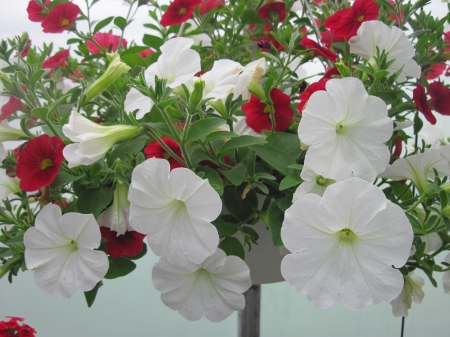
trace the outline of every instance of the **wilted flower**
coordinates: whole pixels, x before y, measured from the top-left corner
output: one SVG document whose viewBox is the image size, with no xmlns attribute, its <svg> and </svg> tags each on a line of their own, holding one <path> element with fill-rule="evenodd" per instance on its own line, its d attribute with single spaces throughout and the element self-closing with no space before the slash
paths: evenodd
<svg viewBox="0 0 450 337">
<path fill-rule="evenodd" d="M 408 317 L 408 310 L 411 309 L 413 299 L 416 304 L 420 304 L 425 295 L 422 288 L 425 283 L 424 279 L 413 272 L 410 272 L 408 275 L 404 276 L 404 285 L 402 290 L 398 297 L 391 302 L 393 315 L 397 317 L 401 316 Z"/>
</svg>

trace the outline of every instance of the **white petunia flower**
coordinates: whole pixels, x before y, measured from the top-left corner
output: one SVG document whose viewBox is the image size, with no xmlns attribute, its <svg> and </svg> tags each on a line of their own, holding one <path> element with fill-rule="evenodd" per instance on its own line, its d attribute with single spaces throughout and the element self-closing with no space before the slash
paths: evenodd
<svg viewBox="0 0 450 337">
<path fill-rule="evenodd" d="M 397 131 L 402 130 L 406 128 L 408 128 L 413 125 L 414 125 L 414 122 L 412 121 L 407 120 L 405 121 L 400 122 L 398 121 L 393 121 L 395 122 L 395 126 L 393 131 Z"/>
<path fill-rule="evenodd" d="M 328 186 L 336 182 L 331 179 L 327 179 L 319 175 L 315 174 L 313 170 L 306 166 L 304 166 L 301 172 L 300 176 L 303 181 L 297 188 L 293 196 L 293 203 L 303 196 L 307 194 L 314 194 L 322 196 Z"/>
<path fill-rule="evenodd" d="M 359 309 L 369 305 L 392 300 L 397 297 L 403 286 L 403 277 L 400 271 L 391 267 L 400 268 L 405 264 L 410 253 L 413 235 L 410 223 L 400 207 L 388 201 L 382 191 L 377 187 L 357 177 L 333 184 L 327 188 L 322 198 L 314 194 L 305 195 L 287 209 L 281 231 L 282 240 L 286 248 L 293 253 L 286 256 L 282 261 L 281 270 L 283 277 L 300 292 L 306 295 L 317 308 L 328 308 L 338 300 L 348 309 Z"/>
<path fill-rule="evenodd" d="M 240 95 L 242 95 L 242 99 L 246 100 L 250 98 L 250 95 L 247 89 L 251 81 L 256 81 L 254 82 L 259 83 L 266 72 L 268 68 L 268 64 L 264 58 L 261 58 L 250 63 L 243 67 L 242 71 L 239 75 L 239 79 L 237 84 L 233 92 L 235 98 Z"/>
<path fill-rule="evenodd" d="M 384 49 L 387 54 L 387 61 L 395 60 L 387 70 L 392 74 L 403 68 L 401 73 L 398 78 L 398 82 L 402 82 L 406 80 L 406 76 L 420 78 L 421 74 L 421 67 L 412 59 L 415 55 L 415 51 L 413 46 L 404 32 L 395 26 L 391 27 L 382 22 L 377 20 L 363 22 L 357 32 L 357 35 L 350 38 L 349 42 L 350 48 L 350 52 L 366 59 L 374 63 L 374 59 L 377 55 L 377 46 L 381 53 Z"/>
<path fill-rule="evenodd" d="M 219 322 L 230 316 L 236 310 L 242 310 L 245 306 L 245 299 L 242 294 L 252 285 L 249 268 L 243 260 L 235 256 L 226 256 L 222 250 L 217 249 L 215 253 L 199 264 L 188 261 L 182 264 L 173 264 L 163 257 L 153 266 L 152 281 L 156 289 L 162 292 L 161 298 L 164 304 L 174 310 L 178 310 L 182 316 L 192 321 L 199 320 L 203 315 L 212 322 Z"/>
<path fill-rule="evenodd" d="M 133 112 L 134 110 L 138 110 L 136 114 L 136 118 L 139 119 L 143 118 L 146 113 L 150 112 L 153 106 L 153 102 L 149 97 L 144 95 L 134 88 L 131 89 L 127 94 L 124 104 L 125 111 L 129 113 Z"/>
<path fill-rule="evenodd" d="M 197 72 L 201 71 L 200 56 L 196 51 L 190 49 L 194 41 L 191 39 L 181 37 L 177 37 L 166 42 L 160 47 L 161 54 L 156 63 L 152 64 L 145 72 L 145 79 L 150 87 L 155 85 L 155 76 L 161 79 L 166 79 L 169 87 L 174 88 L 191 80 Z"/>
<path fill-rule="evenodd" d="M 7 120 L 3 120 L 0 124 L 0 143 L 4 142 L 5 141 L 9 141 L 18 140 L 24 138 L 28 139 L 29 138 L 21 129 L 17 129 L 9 126 Z"/>
<path fill-rule="evenodd" d="M 263 133 L 259 133 L 255 131 L 247 125 L 245 116 L 234 116 L 234 118 L 238 121 L 233 123 L 233 132 L 239 135 L 248 135 L 261 138 L 265 138 L 265 136 Z"/>
<path fill-rule="evenodd" d="M 424 279 L 413 272 L 410 272 L 408 276 L 404 276 L 404 285 L 402 290 L 398 297 L 391 302 L 393 315 L 396 317 L 402 316 L 407 317 L 408 315 L 408 310 L 411 309 L 413 299 L 416 304 L 420 304 L 423 299 L 425 295 L 422 288 L 425 283 Z"/>
<path fill-rule="evenodd" d="M 139 165 L 133 170 L 128 198 L 131 203 L 130 214 L 130 223 L 135 230 L 147 235 L 149 246 L 156 255 L 164 257 L 173 262 L 182 261 L 186 258 L 195 263 L 200 263 L 207 257 L 214 253 L 219 243 L 219 237 L 215 226 L 210 223 L 218 217 L 222 208 L 222 203 L 220 197 L 207 180 L 203 180 L 190 170 L 185 168 L 177 168 L 171 171 L 167 160 L 155 158 L 150 158 Z"/>
<path fill-rule="evenodd" d="M 114 196 L 113 203 L 103 212 L 98 216 L 97 220 L 99 225 L 108 228 L 112 231 L 117 232 L 117 236 L 124 234 L 128 231 L 134 231 L 129 222 L 130 208 L 130 203 L 127 198 L 128 196 L 127 185 L 118 183 L 114 192 Z"/>
<path fill-rule="evenodd" d="M 242 70 L 242 66 L 237 62 L 227 59 L 223 59 L 214 62 L 212 69 L 201 76 L 201 78 L 205 83 L 205 87 L 203 91 L 203 99 L 211 98 L 215 101 L 220 99 L 224 101 L 231 92 L 233 95 L 239 81 L 239 74 Z"/>
<path fill-rule="evenodd" d="M 90 291 L 103 278 L 107 271 L 109 266 L 108 258 L 104 252 L 93 250 L 99 247 L 101 239 L 99 226 L 92 215 L 73 213 L 68 213 L 62 216 L 60 207 L 49 203 L 38 214 L 35 221 L 35 226 L 28 229 L 24 236 L 25 252 L 25 261 L 28 269 L 35 269 L 34 278 L 38 287 L 44 291 L 62 298 L 71 297 L 77 289 L 84 291 Z"/>
<path fill-rule="evenodd" d="M 363 84 L 359 79 L 347 77 L 340 79 L 331 79 L 326 84 L 326 91 L 317 91 L 310 98 L 302 116 L 298 130 L 298 134 L 302 143 L 309 146 L 305 160 L 305 165 L 311 168 L 316 174 L 338 181 L 350 178 L 354 175 L 370 182 L 387 167 L 390 157 L 390 152 L 384 143 L 390 139 L 393 131 L 393 122 L 387 115 L 387 107 L 383 100 L 377 97 L 368 95 Z"/>
<path fill-rule="evenodd" d="M 388 178 L 392 180 L 402 180 L 406 179 L 411 180 L 421 194 L 427 190 L 428 186 L 428 179 L 434 179 L 435 176 L 433 168 L 437 170 L 440 176 L 446 176 L 450 175 L 449 162 L 441 157 L 441 149 L 430 149 L 422 153 L 418 154 L 406 157 L 407 158 L 400 158 L 393 163 L 393 165 L 389 165 L 383 173 L 379 174 L 379 177 L 384 178 Z M 444 150 L 450 150 L 450 145 L 441 148 Z"/>
<path fill-rule="evenodd" d="M 448 271 L 443 274 L 443 285 L 444 293 L 446 294 L 450 294 L 450 271 Z M 450 264 L 450 253 L 448 253 L 445 258 L 444 260 L 445 262 Z"/>
<path fill-rule="evenodd" d="M 20 180 L 16 177 L 13 178 L 7 175 L 6 170 L 2 169 L 0 169 L 0 203 L 2 199 L 3 200 L 7 199 L 8 196 L 15 193 L 21 192 L 21 190 L 19 186 Z"/>
<path fill-rule="evenodd" d="M 117 142 L 133 136 L 137 134 L 139 127 L 126 125 L 103 126 L 93 122 L 73 110 L 69 119 L 69 123 L 63 126 L 63 132 L 69 139 L 76 143 L 65 146 L 63 154 L 68 163 L 69 169 L 79 165 L 89 165 L 95 162 L 104 156 L 109 149 Z"/>
</svg>

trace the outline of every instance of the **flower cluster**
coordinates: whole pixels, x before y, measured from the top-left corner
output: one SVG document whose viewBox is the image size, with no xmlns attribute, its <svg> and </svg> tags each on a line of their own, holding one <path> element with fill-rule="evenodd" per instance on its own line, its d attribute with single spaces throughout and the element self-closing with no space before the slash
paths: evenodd
<svg viewBox="0 0 450 337">
<path fill-rule="evenodd" d="M 443 273 L 443 291 L 450 293 L 450 252 L 442 263 L 437 253 L 450 251 L 450 147 L 434 113 L 450 116 L 450 89 L 446 83 L 450 36 L 441 21 L 405 1 L 358 0 L 350 2 L 258 0 L 242 1 L 206 0 L 174 0 L 166 7 L 154 1 L 127 0 L 130 15 L 91 23 L 89 12 L 98 1 L 88 1 L 84 12 L 71 1 L 30 0 L 27 10 L 30 21 L 41 23 L 44 33 L 68 33 L 72 37 L 68 45 L 55 52 L 51 46 L 32 46 L 27 34 L 0 43 L 0 111 L 0 198 L 1 254 L 0 276 L 14 276 L 23 268 L 32 269 L 37 287 L 59 297 L 71 297 L 77 289 L 88 293 L 89 306 L 103 282 L 131 273 L 136 267 L 135 261 L 149 252 L 161 258 L 153 267 L 152 281 L 164 304 L 191 321 L 205 317 L 216 323 L 245 307 L 244 291 L 261 282 L 246 262 L 253 246 L 262 242 L 256 223 L 269 228 L 274 246 L 288 250 L 277 272 L 319 308 L 328 308 L 338 301 L 351 310 L 382 302 L 391 302 L 394 316 L 407 315 L 412 303 L 421 303 L 425 280 L 415 273 L 422 269 L 434 285 L 437 273 Z M 143 6 L 149 14 L 148 33 L 142 39 L 144 46 L 123 37 L 127 27 Z M 21 142 L 14 150 L 10 141 Z"/>
</svg>

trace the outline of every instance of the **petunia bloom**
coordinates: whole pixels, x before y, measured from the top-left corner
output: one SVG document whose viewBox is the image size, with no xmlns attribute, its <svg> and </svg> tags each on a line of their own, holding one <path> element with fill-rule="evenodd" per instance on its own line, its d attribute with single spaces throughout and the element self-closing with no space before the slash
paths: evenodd
<svg viewBox="0 0 450 337">
<path fill-rule="evenodd" d="M 438 63 L 436 64 L 432 64 L 426 69 L 425 74 L 425 78 L 428 80 L 432 80 L 437 78 L 444 73 L 444 72 L 446 68 L 446 64 L 444 63 Z"/>
<path fill-rule="evenodd" d="M 330 78 L 323 78 L 317 82 L 310 84 L 306 90 L 302 93 L 301 93 L 299 97 L 300 101 L 297 108 L 300 114 L 302 112 L 306 105 L 311 95 L 317 91 L 321 91 L 325 90 L 326 84 L 329 79 Z"/>
<path fill-rule="evenodd" d="M 20 178 L 20 188 L 25 191 L 34 191 L 53 182 L 58 174 L 61 164 L 64 159 L 63 153 L 63 149 L 65 145 L 63 141 L 57 136 L 51 137 L 46 134 L 42 134 L 42 135 L 31 140 L 24 146 L 20 153 L 16 170 L 17 177 Z"/>
<path fill-rule="evenodd" d="M 285 130 L 289 127 L 294 113 L 292 108 L 290 106 L 290 97 L 277 88 L 273 88 L 270 92 L 270 98 L 272 102 L 274 111 L 274 121 L 271 120 L 270 111 L 270 106 L 259 99 L 259 98 L 251 94 L 251 101 L 242 105 L 242 110 L 246 116 L 246 123 L 255 131 L 260 133 L 264 130 L 272 130 L 272 123 L 275 123 L 275 132 L 281 132 Z"/>
<path fill-rule="evenodd" d="M 202 16 L 214 9 L 217 8 L 221 7 L 225 4 L 225 0 L 204 0 L 200 5 L 200 15 L 202 15 Z"/>
<path fill-rule="evenodd" d="M 69 50 L 62 50 L 51 57 L 44 61 L 42 65 L 44 69 L 54 69 L 65 66 L 66 65 L 66 61 L 69 55 Z"/>
<path fill-rule="evenodd" d="M 48 10 L 49 5 L 51 0 L 46 0 L 45 7 L 47 8 L 44 8 L 38 3 L 34 0 L 30 0 L 30 1 L 27 8 L 28 17 L 30 21 L 35 22 L 42 22 L 45 18 L 47 16 Z"/>
<path fill-rule="evenodd" d="M 155 53 L 155 50 L 154 50 L 150 48 L 145 50 L 144 50 L 140 52 L 139 53 L 140 57 L 145 58 L 146 58 L 151 54 Z"/>
<path fill-rule="evenodd" d="M 0 337 L 35 337 L 36 331 L 35 329 L 28 325 L 23 323 L 24 319 L 20 317 L 6 316 L 10 319 L 7 321 L 0 321 Z"/>
<path fill-rule="evenodd" d="M 393 131 L 393 122 L 388 116 L 386 104 L 379 98 L 368 94 L 362 82 L 355 78 L 347 77 L 340 79 L 331 79 L 326 84 L 326 91 L 316 91 L 310 98 L 306 107 L 303 112 L 298 131 L 299 139 L 310 148 L 306 152 L 305 165 L 309 167 L 318 175 L 339 181 L 355 176 L 371 182 L 380 173 L 384 171 L 390 159 L 390 152 L 384 143 L 390 139 Z"/>
<path fill-rule="evenodd" d="M 75 144 L 70 144 L 65 147 L 63 153 L 67 161 L 70 168 L 80 165 L 89 165 L 95 162 L 104 156 L 109 149 L 117 142 L 133 136 L 137 134 L 139 126 L 123 125 L 103 126 L 93 122 L 73 110 L 69 119 L 69 123 L 63 126 L 63 133 Z"/>
<path fill-rule="evenodd" d="M 181 315 L 191 321 L 199 320 L 203 315 L 212 322 L 219 322 L 230 316 L 236 310 L 242 310 L 245 306 L 245 299 L 243 294 L 251 285 L 250 270 L 243 260 L 235 256 L 226 256 L 222 250 L 218 249 L 214 254 L 206 258 L 203 262 L 198 264 L 188 261 L 175 264 L 162 257 L 154 266 L 152 274 L 152 281 L 155 288 L 162 292 L 161 298 L 164 304 L 174 310 L 178 310 Z"/>
<path fill-rule="evenodd" d="M 182 23 L 188 20 L 192 15 L 196 7 L 201 4 L 202 0 L 174 0 L 168 7 L 166 12 L 162 15 L 160 23 L 163 27 L 171 26 Z"/>
<path fill-rule="evenodd" d="M 287 11 L 286 10 L 286 5 L 281 1 L 274 1 L 276 2 L 271 1 L 271 3 L 268 3 L 262 6 L 257 12 L 258 16 L 269 21 L 270 22 L 283 22 L 286 18 Z"/>
<path fill-rule="evenodd" d="M 292 202 L 296 201 L 306 194 L 315 194 L 322 197 L 327 187 L 335 183 L 335 181 L 331 179 L 328 179 L 317 174 L 307 166 L 304 166 L 301 172 L 300 177 L 303 181 L 297 188 L 293 196 Z"/>
<path fill-rule="evenodd" d="M 368 305 L 392 300 L 397 297 L 403 286 L 402 272 L 392 267 L 399 268 L 405 264 L 409 256 L 413 239 L 413 232 L 409 221 L 400 207 L 388 201 L 383 193 L 378 187 L 358 178 L 351 178 L 327 187 L 322 198 L 314 194 L 305 195 L 287 209 L 281 231 L 282 240 L 286 247 L 293 254 L 288 254 L 282 261 L 281 268 L 282 276 L 300 292 L 306 295 L 315 306 L 322 309 L 330 307 L 338 300 L 348 309 L 360 309 Z"/>
<path fill-rule="evenodd" d="M 134 88 L 131 88 L 129 92 L 127 93 L 126 98 L 124 103 L 124 107 L 126 112 L 130 113 L 137 110 L 136 115 L 136 119 L 140 119 L 144 117 L 146 113 L 150 112 L 153 106 L 153 102 L 150 97 L 144 95 Z"/>
<path fill-rule="evenodd" d="M 416 87 L 413 91 L 413 99 L 416 106 L 419 111 L 423 114 L 427 121 L 431 123 L 433 125 L 435 125 L 437 121 L 436 118 L 431 111 L 428 101 L 426 97 L 425 89 L 420 83 L 416 83 Z"/>
<path fill-rule="evenodd" d="M 104 33 L 98 32 L 93 36 L 93 40 L 99 45 L 107 52 L 113 52 L 118 49 L 121 37 L 117 35 L 110 33 Z M 87 41 L 87 45 L 88 51 L 92 54 L 99 54 L 104 52 L 95 44 L 91 41 Z M 122 46 L 125 47 L 128 45 L 126 39 L 122 39 Z"/>
<path fill-rule="evenodd" d="M 401 69 L 403 69 L 398 77 L 398 82 L 402 82 L 406 80 L 406 76 L 420 78 L 421 74 L 421 67 L 412 59 L 415 55 L 415 49 L 404 32 L 395 26 L 390 27 L 380 21 L 369 21 L 363 23 L 358 30 L 357 35 L 353 37 L 349 40 L 350 48 L 350 52 L 359 56 L 372 62 L 376 56 L 377 47 L 382 53 L 383 49 L 387 54 L 387 61 L 396 60 L 386 69 L 392 74 Z"/>
<path fill-rule="evenodd" d="M 71 2 L 66 3 L 58 4 L 50 11 L 46 18 L 42 21 L 42 25 L 44 33 L 60 33 L 70 28 L 76 20 L 78 16 L 81 11 L 79 7 L 75 4 Z"/>
<path fill-rule="evenodd" d="M 329 50 L 323 47 L 318 43 L 304 36 L 300 43 L 302 45 L 306 48 L 314 50 L 314 56 L 321 56 L 333 62 L 337 61 L 338 57 L 336 54 Z"/>
<path fill-rule="evenodd" d="M 28 269 L 35 269 L 34 276 L 35 283 L 41 290 L 62 298 L 71 297 L 77 289 L 84 291 L 92 290 L 95 286 L 104 276 L 108 270 L 109 264 L 107 257 L 104 252 L 93 250 L 99 247 L 101 239 L 99 227 L 92 214 L 68 213 L 61 216 L 61 208 L 49 203 L 40 211 L 35 220 L 35 226 L 28 229 L 24 235 L 25 253 L 25 261 Z"/>
<path fill-rule="evenodd" d="M 413 272 L 410 272 L 408 275 L 404 276 L 404 285 L 402 290 L 396 299 L 391 301 L 392 311 L 394 316 L 397 317 L 401 316 L 406 317 L 408 316 L 408 311 L 411 307 L 413 300 L 416 304 L 420 304 L 423 299 L 425 295 L 422 288 L 425 283 L 424 279 Z"/>
<path fill-rule="evenodd" d="M 442 82 L 434 82 L 429 85 L 428 92 L 432 101 L 434 110 L 440 114 L 450 116 L 450 88 L 446 87 Z"/>
<path fill-rule="evenodd" d="M 20 99 L 12 95 L 9 98 L 8 102 L 1 107 L 0 121 L 6 120 L 8 118 L 14 113 L 21 110 L 22 108 L 22 103 Z"/>
<path fill-rule="evenodd" d="M 116 232 L 106 227 L 102 226 L 100 228 L 102 238 L 106 239 L 105 246 L 107 254 L 114 258 L 118 258 L 124 256 L 132 257 L 138 255 L 142 250 L 144 245 L 143 241 L 146 235 L 135 231 L 128 231 L 120 235 Z"/>
<path fill-rule="evenodd" d="M 379 6 L 372 0 L 356 0 L 350 8 L 337 11 L 336 13 L 331 16 L 324 22 L 324 26 L 334 35 L 348 39 L 355 35 L 362 23 L 371 20 L 376 20 L 378 16 Z"/>
<path fill-rule="evenodd" d="M 176 168 L 184 167 L 184 165 L 171 156 L 157 140 L 151 142 L 144 148 L 144 152 L 147 156 L 147 159 L 154 158 L 166 159 L 170 165 L 170 169 L 172 170 Z M 161 139 L 178 157 L 183 158 L 181 149 L 179 144 L 175 141 L 167 137 L 163 136 Z"/>
<path fill-rule="evenodd" d="M 203 180 L 190 170 L 185 168 L 178 168 L 171 171 L 168 161 L 163 159 L 150 158 L 139 165 L 133 170 L 128 198 L 131 204 L 130 213 L 130 224 L 137 231 L 147 235 L 149 246 L 156 255 L 164 257 L 173 262 L 180 261 L 186 258 L 195 263 L 200 263 L 215 252 L 219 242 L 218 230 L 210 222 L 216 219 L 222 210 L 222 203 L 218 194 L 211 186 L 207 180 Z"/>
</svg>

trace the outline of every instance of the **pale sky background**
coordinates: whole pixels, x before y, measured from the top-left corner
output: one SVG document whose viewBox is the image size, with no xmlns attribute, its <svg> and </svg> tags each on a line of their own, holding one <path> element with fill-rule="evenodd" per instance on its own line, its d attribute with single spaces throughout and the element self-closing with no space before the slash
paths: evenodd
<svg viewBox="0 0 450 337">
<path fill-rule="evenodd" d="M 159 259 L 150 252 L 137 263 L 137 269 L 127 277 L 114 280 L 105 280 L 105 284 L 100 290 L 93 307 L 88 310 L 82 292 L 78 291 L 71 299 L 63 300 L 40 291 L 34 283 L 32 272 L 20 273 L 10 285 L 6 278 L 0 279 L 0 320 L 9 315 L 22 317 L 38 331 L 37 337 L 151 337 L 231 337 L 237 334 L 237 313 L 220 323 L 212 323 L 203 318 L 197 322 L 190 322 L 162 304 L 159 292 L 151 285 L 151 267 Z M 328 310 L 318 310 L 302 295 L 286 282 L 262 286 L 261 337 L 399 337 L 401 320 L 392 316 L 390 303 L 385 303 L 356 311 L 348 310 L 338 303 Z M 438 289 L 432 287 L 425 275 L 421 274 L 425 279 L 425 297 L 421 305 L 414 304 L 409 316 L 406 320 L 405 337 L 448 337 L 450 330 L 450 296 L 443 293 L 441 275 L 437 275 Z M 40 46 L 44 43 L 54 42 L 56 47 L 65 45 L 66 40 L 74 36 L 65 32 L 61 34 L 43 34 L 40 24 L 28 21 L 26 9 L 29 0 L 0 0 L 0 39 L 10 38 L 27 30 L 34 45 Z M 99 19 L 119 15 L 125 17 L 127 9 L 122 0 L 102 0 L 93 7 L 93 19 Z M 141 44 L 143 35 L 151 31 L 141 25 L 148 21 L 147 10 L 145 5 L 138 10 L 135 22 L 126 30 L 125 38 Z M 447 13 L 447 5 L 439 0 L 432 0 L 432 4 L 426 8 L 441 17 Z M 450 117 L 438 116 L 438 123 L 450 136 Z M 74 0 L 83 9 L 85 0 Z"/>
</svg>

